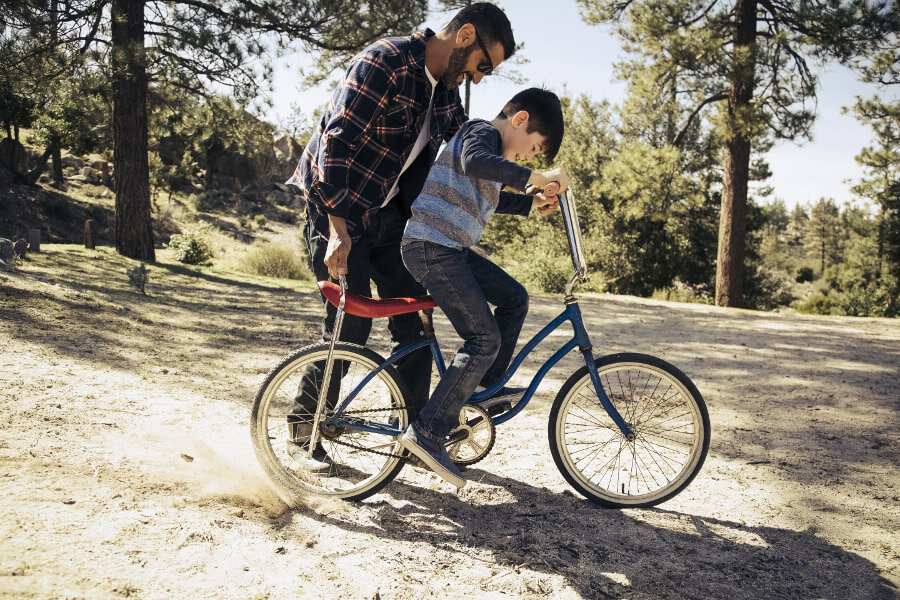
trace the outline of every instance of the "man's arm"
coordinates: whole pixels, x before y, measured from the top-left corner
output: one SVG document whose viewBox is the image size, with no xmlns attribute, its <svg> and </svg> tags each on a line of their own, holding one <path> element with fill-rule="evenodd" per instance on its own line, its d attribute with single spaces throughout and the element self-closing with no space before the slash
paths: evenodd
<svg viewBox="0 0 900 600">
<path fill-rule="evenodd" d="M 348 195 L 350 167 L 354 148 L 367 130 L 374 128 L 378 119 L 388 104 L 396 78 L 391 68 L 382 61 L 378 55 L 362 54 L 355 58 L 348 69 L 333 100 L 332 116 L 321 134 L 319 177 L 313 184 L 321 208 L 329 215 L 329 240 L 324 261 L 332 278 L 348 273 L 347 260 L 352 243 L 348 232 L 346 219 L 352 202 Z"/>
</svg>

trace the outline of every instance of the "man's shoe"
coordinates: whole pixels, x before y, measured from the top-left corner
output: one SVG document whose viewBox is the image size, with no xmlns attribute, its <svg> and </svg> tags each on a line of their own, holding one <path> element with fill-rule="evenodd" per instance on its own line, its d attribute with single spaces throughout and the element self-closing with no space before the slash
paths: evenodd
<svg viewBox="0 0 900 600">
<path fill-rule="evenodd" d="M 323 447 L 317 443 L 310 458 L 308 450 L 309 442 L 312 432 L 312 423 L 288 423 L 288 438 L 286 442 L 286 450 L 292 461 L 292 467 L 318 473 L 328 471 L 332 468 L 333 462 Z"/>
<path fill-rule="evenodd" d="M 416 433 L 411 424 L 399 439 L 400 445 L 419 458 L 433 471 L 448 482 L 459 488 L 465 487 L 466 482 L 461 473 L 449 456 L 444 445 Z"/>
<path fill-rule="evenodd" d="M 287 453 L 292 458 L 290 467 L 316 473 L 322 473 L 330 471 L 334 465 L 333 461 L 321 445 L 317 444 L 310 458 L 308 451 L 308 443 L 297 443 L 289 440 L 286 442 L 287 448 Z"/>
</svg>

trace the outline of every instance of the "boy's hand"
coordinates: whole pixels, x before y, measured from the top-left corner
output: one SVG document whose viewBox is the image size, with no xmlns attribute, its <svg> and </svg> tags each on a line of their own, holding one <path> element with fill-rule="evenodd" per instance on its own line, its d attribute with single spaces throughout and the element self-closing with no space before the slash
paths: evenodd
<svg viewBox="0 0 900 600">
<path fill-rule="evenodd" d="M 558 191 L 554 193 L 564 193 L 569 188 L 570 184 L 569 176 L 564 169 L 560 167 L 543 173 L 543 175 L 549 182 L 558 184 Z M 552 192 L 552 190 L 548 190 L 548 186 L 544 186 L 545 192 Z"/>
<path fill-rule="evenodd" d="M 540 193 L 534 196 L 533 205 L 543 217 L 559 209 L 559 203 L 557 195 L 549 196 Z"/>
</svg>

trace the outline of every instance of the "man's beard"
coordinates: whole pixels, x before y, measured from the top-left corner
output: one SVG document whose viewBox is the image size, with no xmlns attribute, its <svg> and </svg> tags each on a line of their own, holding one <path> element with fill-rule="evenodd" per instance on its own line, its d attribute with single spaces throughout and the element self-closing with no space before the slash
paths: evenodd
<svg viewBox="0 0 900 600">
<path fill-rule="evenodd" d="M 465 68 L 469 58 L 474 49 L 474 44 L 463 48 L 455 48 L 451 54 L 447 69 L 440 80 L 448 90 L 454 90 L 458 88 L 460 84 L 458 80 L 459 76 L 465 72 Z"/>
</svg>

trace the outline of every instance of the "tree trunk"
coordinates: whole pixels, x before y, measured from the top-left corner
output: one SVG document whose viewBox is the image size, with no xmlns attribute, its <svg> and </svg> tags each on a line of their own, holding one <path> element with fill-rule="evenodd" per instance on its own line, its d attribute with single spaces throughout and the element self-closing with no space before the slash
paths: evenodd
<svg viewBox="0 0 900 600">
<path fill-rule="evenodd" d="M 146 56 L 144 46 L 144 0 L 114 0 L 111 9 L 112 64 L 113 80 L 114 189 L 116 194 L 116 249 L 122 255 L 147 262 L 155 262 L 152 228 L 148 157 L 148 137 Z"/>
<path fill-rule="evenodd" d="M 55 143 L 51 143 L 44 152 L 41 157 L 39 157 L 35 166 L 31 171 L 22 175 L 20 181 L 29 185 L 35 185 L 43 172 L 45 170 L 47 161 L 55 152 L 59 152 L 59 146 Z"/>
<path fill-rule="evenodd" d="M 52 162 L 51 163 L 52 178 L 53 182 L 59 185 L 64 185 L 64 180 L 63 169 L 61 159 L 61 148 L 56 144 L 51 155 Z"/>
<path fill-rule="evenodd" d="M 743 277 L 746 225 L 746 213 L 751 152 L 751 131 L 753 87 L 755 74 L 756 0 L 738 0 L 735 7 L 735 30 L 733 46 L 733 68 L 728 103 L 730 134 L 725 143 L 725 169 L 718 246 L 716 286 L 716 304 L 720 306 L 739 307 L 743 305 Z"/>
</svg>

